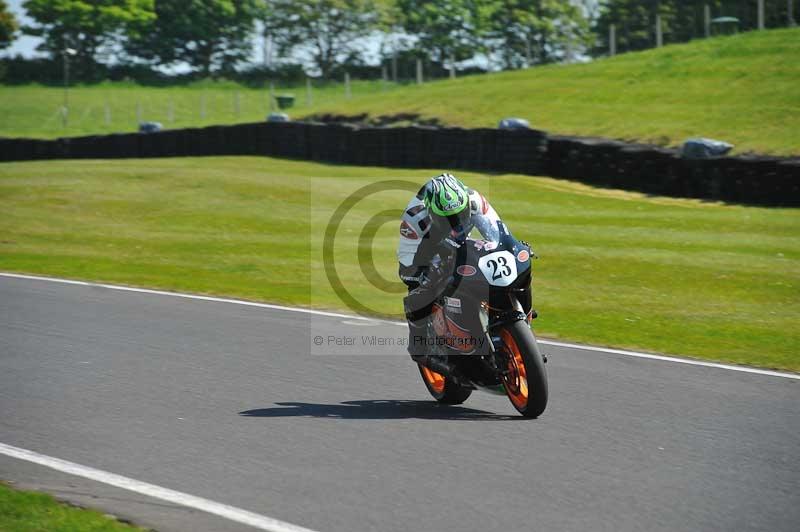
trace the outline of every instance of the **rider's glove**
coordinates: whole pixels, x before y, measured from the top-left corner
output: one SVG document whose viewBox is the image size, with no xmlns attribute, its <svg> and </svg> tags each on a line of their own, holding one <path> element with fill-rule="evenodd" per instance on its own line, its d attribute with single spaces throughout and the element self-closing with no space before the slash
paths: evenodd
<svg viewBox="0 0 800 532">
<path fill-rule="evenodd" d="M 429 289 L 437 285 L 445 278 L 449 275 L 448 264 L 449 266 L 449 261 L 443 260 L 432 262 L 432 264 L 421 274 L 420 286 L 424 289 Z"/>
<path fill-rule="evenodd" d="M 419 286 L 425 290 L 429 289 L 435 285 L 441 277 L 441 273 L 439 269 L 433 267 L 425 272 L 420 274 Z"/>
<path fill-rule="evenodd" d="M 426 276 L 421 276 L 418 289 L 427 290 L 431 288 L 435 283 L 433 283 L 431 278 L 429 276 L 425 275 Z"/>
</svg>

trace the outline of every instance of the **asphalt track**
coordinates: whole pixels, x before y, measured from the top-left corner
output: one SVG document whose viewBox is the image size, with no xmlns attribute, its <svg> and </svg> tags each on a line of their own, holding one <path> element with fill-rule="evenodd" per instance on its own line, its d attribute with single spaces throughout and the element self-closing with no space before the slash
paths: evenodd
<svg viewBox="0 0 800 532">
<path fill-rule="evenodd" d="M 41 281 L 0 277 L 0 442 L 224 503 L 319 531 L 485 531 L 490 530 L 635 531 L 796 531 L 800 520 L 800 380 L 560 347 L 546 347 L 551 395 L 549 409 L 537 421 L 519 418 L 505 398 L 476 392 L 463 407 L 433 405 L 407 356 L 309 356 L 310 330 L 397 335 L 397 326 L 316 316 L 313 328 L 307 315 L 285 311 Z M 0 478 L 126 517 L 161 531 L 234 531 L 250 529 L 233 521 L 0 455 Z"/>
</svg>

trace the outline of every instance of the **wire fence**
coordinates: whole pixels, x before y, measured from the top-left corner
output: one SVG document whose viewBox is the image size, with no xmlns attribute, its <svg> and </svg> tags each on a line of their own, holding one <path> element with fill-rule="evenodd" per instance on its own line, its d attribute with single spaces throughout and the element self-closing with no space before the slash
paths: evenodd
<svg viewBox="0 0 800 532">
<path fill-rule="evenodd" d="M 703 4 L 702 15 L 702 33 L 698 36 L 704 38 L 754 30 L 760 31 L 782 27 L 797 27 L 796 17 L 795 0 L 786 0 L 785 9 L 785 18 L 777 15 L 776 9 L 780 6 L 775 2 L 771 2 L 770 23 L 769 25 L 766 0 L 756 0 L 752 4 L 748 2 L 744 9 L 755 11 L 754 26 L 750 27 L 744 26 L 736 16 L 725 16 L 726 8 L 719 8 L 716 14 L 709 4 Z M 667 44 L 671 44 L 664 19 L 661 14 L 656 14 L 651 21 L 651 30 L 652 47 L 658 48 Z M 620 48 L 620 28 L 615 24 L 608 24 L 606 48 L 607 55 L 615 56 Z M 739 14 L 736 10 L 731 15 Z"/>
<path fill-rule="evenodd" d="M 297 84 L 270 83 L 267 88 L 248 88 L 226 82 L 193 87 L 147 87 L 122 84 L 81 85 L 68 88 L 68 105 L 62 88 L 34 86 L 0 87 L 0 110 L 7 118 L 0 127 L 0 136 L 37 137 L 50 137 L 135 131 L 142 122 L 159 122 L 165 128 L 196 127 L 218 124 L 230 124 L 264 121 L 271 113 L 306 114 L 317 108 L 347 102 L 370 95 L 391 91 L 404 85 L 386 80 L 351 80 L 348 76 L 339 81 L 326 81 L 310 78 Z"/>
</svg>

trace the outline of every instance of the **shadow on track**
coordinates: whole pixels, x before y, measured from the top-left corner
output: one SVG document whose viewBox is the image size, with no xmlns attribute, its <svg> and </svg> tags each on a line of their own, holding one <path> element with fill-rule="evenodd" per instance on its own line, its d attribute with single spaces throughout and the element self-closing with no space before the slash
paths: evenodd
<svg viewBox="0 0 800 532">
<path fill-rule="evenodd" d="M 242 416 L 253 417 L 309 417 L 343 419 L 413 419 L 451 420 L 518 420 L 525 419 L 520 416 L 502 415 L 475 409 L 458 406 L 441 405 L 432 401 L 394 400 L 358 400 L 356 401 L 347 401 L 337 404 L 321 404 L 297 402 L 284 402 L 276 403 L 279 407 L 248 410 L 238 413 Z"/>
</svg>

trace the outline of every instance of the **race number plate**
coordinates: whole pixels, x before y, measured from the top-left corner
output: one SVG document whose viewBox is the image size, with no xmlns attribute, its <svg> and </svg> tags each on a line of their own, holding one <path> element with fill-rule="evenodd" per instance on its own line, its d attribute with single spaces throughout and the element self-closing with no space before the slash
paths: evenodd
<svg viewBox="0 0 800 532">
<path fill-rule="evenodd" d="M 494 286 L 509 286 L 517 277 L 517 266 L 515 257 L 510 251 L 499 251 L 485 256 L 480 259 L 478 263 L 480 269 L 489 283 Z"/>
</svg>

